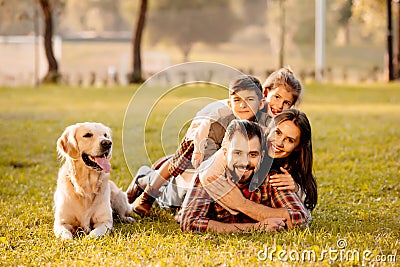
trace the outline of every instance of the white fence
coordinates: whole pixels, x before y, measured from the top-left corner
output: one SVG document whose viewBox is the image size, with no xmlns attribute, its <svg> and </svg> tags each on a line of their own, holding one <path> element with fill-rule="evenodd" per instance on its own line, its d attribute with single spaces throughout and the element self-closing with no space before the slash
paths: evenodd
<svg viewBox="0 0 400 267">
<path fill-rule="evenodd" d="M 0 85 L 33 85 L 37 79 L 44 76 L 47 72 L 48 67 L 43 46 L 43 37 L 39 36 L 38 37 L 32 36 L 0 36 Z M 56 59 L 60 62 L 62 54 L 62 39 L 58 36 L 53 36 L 53 46 Z"/>
</svg>

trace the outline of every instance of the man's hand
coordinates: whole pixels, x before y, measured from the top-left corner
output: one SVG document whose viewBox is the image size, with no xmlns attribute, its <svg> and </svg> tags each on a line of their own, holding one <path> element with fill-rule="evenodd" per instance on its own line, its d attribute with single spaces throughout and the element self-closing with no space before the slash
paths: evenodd
<svg viewBox="0 0 400 267">
<path fill-rule="evenodd" d="M 286 225 L 286 219 L 284 218 L 268 218 L 256 223 L 256 230 L 262 231 L 271 232 L 284 229 Z"/>
<path fill-rule="evenodd" d="M 297 191 L 298 189 L 296 184 L 290 173 L 285 169 L 282 167 L 280 167 L 280 168 L 283 173 L 284 174 L 277 174 L 270 176 L 269 184 L 270 182 L 272 186 L 276 187 L 280 190 L 293 190 Z"/>
</svg>

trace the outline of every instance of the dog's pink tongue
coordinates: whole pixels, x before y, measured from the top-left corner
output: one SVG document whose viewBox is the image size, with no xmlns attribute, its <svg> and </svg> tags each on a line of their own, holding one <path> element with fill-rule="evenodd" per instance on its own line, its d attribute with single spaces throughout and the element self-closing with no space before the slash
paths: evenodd
<svg viewBox="0 0 400 267">
<path fill-rule="evenodd" d="M 109 173 L 111 169 L 111 165 L 109 159 L 108 159 L 104 157 L 96 157 L 95 160 L 98 165 L 107 173 Z"/>
</svg>

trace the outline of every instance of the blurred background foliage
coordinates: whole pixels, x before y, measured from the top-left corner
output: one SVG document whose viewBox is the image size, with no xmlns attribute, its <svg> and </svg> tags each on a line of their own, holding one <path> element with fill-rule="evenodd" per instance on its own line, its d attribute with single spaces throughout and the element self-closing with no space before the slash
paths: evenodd
<svg viewBox="0 0 400 267">
<path fill-rule="evenodd" d="M 236 0 L 216 0 L 212 1 L 196 0 L 189 1 L 183 0 L 149 0 L 146 22 L 142 45 L 145 51 L 162 50 L 172 54 L 171 64 L 192 60 L 214 60 L 240 68 L 246 69 L 253 65 L 256 73 L 261 62 L 249 59 L 249 64 L 240 64 L 226 58 L 232 58 L 241 53 L 247 53 L 246 49 L 268 54 L 264 61 L 269 61 L 270 69 L 278 68 L 276 60 L 280 50 L 280 34 L 284 27 L 286 63 L 299 69 L 310 70 L 314 67 L 310 62 L 314 56 L 315 0 Z M 327 0 L 326 5 L 326 53 L 330 55 L 327 61 L 328 70 L 337 66 L 343 68 L 361 68 L 383 72 L 386 43 L 386 0 Z M 54 34 L 61 36 L 64 44 L 90 37 L 130 43 L 141 0 L 49 0 L 53 7 L 54 25 Z M 0 0 L 0 36 L 15 35 L 34 35 L 35 0 Z M 207 56 L 204 52 L 204 47 L 213 52 L 222 47 L 228 55 L 224 54 Z M 393 21 L 398 20 L 398 12 L 394 8 Z M 394 23 L 394 33 L 397 38 L 398 23 Z M 279 22 L 284 10 L 284 26 Z M 267 66 L 257 72 L 263 76 Z M 236 47 L 231 52 L 226 44 Z M 262 47 L 262 52 L 257 51 L 257 47 Z M 244 61 L 239 56 L 238 61 Z M 203 57 L 198 55 L 203 53 Z"/>
<path fill-rule="evenodd" d="M 233 35 L 233 39 L 243 37 L 246 41 L 261 42 L 274 37 L 279 29 L 276 24 L 279 16 L 278 2 L 283 0 L 253 0 L 249 1 L 241 0 L 236 1 L 224 0 L 211 1 L 197 0 L 192 1 L 178 0 L 158 0 L 149 2 L 149 10 L 150 16 L 148 22 L 149 27 L 146 41 L 153 42 L 174 35 L 175 27 L 169 27 L 170 17 L 178 16 L 181 20 L 179 25 L 184 27 L 188 23 L 204 25 L 195 30 L 203 34 L 204 38 L 196 40 L 208 43 L 214 43 L 216 37 L 212 38 L 208 37 L 210 30 L 209 24 L 227 31 L 226 36 Z M 140 0 L 50 0 L 54 9 L 56 33 L 65 37 L 84 31 L 91 31 L 97 33 L 109 31 L 131 31 L 134 25 Z M 356 0 L 326 0 L 327 10 L 327 42 L 335 42 L 342 45 L 351 43 L 374 42 L 380 43 L 384 40 L 386 19 L 385 8 L 386 0 L 372 0 L 368 1 Z M 289 40 L 294 41 L 299 44 L 313 44 L 314 38 L 314 32 L 309 30 L 314 28 L 314 14 L 315 0 L 284 0 L 286 9 Z M 35 0 L 0 0 L 0 35 L 28 34 L 33 32 L 33 5 Z M 351 37 L 343 38 L 344 32 L 351 32 Z M 223 32 L 221 30 L 213 28 L 213 31 Z M 204 18 L 210 18 L 212 21 L 205 21 Z"/>
</svg>

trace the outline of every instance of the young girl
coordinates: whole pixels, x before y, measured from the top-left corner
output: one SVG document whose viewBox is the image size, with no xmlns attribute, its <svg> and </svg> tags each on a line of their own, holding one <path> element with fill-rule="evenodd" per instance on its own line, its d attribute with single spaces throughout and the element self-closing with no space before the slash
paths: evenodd
<svg viewBox="0 0 400 267">
<path fill-rule="evenodd" d="M 264 95 L 266 99 L 267 104 L 265 108 L 265 111 L 269 116 L 274 117 L 282 111 L 295 106 L 299 101 L 303 92 L 303 87 L 301 83 L 295 76 L 292 70 L 288 67 L 284 67 L 272 73 L 266 80 L 263 85 L 264 89 Z"/>
</svg>

